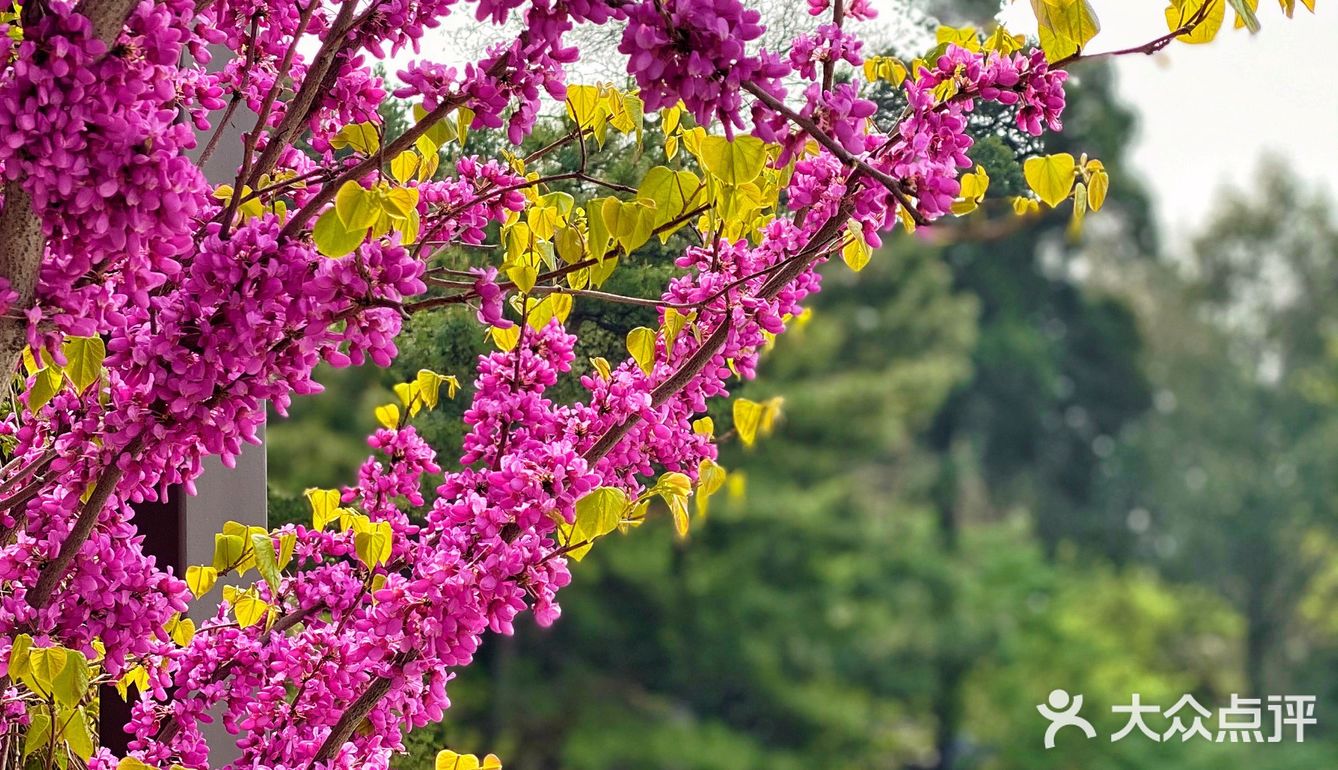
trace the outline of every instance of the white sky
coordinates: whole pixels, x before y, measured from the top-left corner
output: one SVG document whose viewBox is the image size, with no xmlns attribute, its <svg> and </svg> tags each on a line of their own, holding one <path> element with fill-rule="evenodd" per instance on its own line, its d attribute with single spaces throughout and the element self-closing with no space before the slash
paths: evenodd
<svg viewBox="0 0 1338 770">
<path fill-rule="evenodd" d="M 1295 18 L 1286 19 L 1275 0 L 1261 0 L 1259 16 L 1263 29 L 1258 35 L 1230 28 L 1232 12 L 1217 39 L 1208 45 L 1194 46 L 1175 43 L 1156 56 L 1121 57 L 1117 64 L 1121 95 L 1139 109 L 1141 125 L 1132 160 L 1158 198 L 1155 202 L 1162 227 L 1174 242 L 1187 236 L 1203 223 L 1216 191 L 1225 186 L 1248 187 L 1261 158 L 1269 153 L 1285 159 L 1302 177 L 1338 195 L 1338 64 L 1338 1 L 1320 0 L 1313 16 L 1298 3 Z M 1166 32 L 1163 12 L 1168 0 L 1092 0 L 1103 29 L 1088 47 L 1092 51 L 1123 49 L 1146 42 Z M 1027 8 L 1010 9 L 1010 18 Z"/>
</svg>

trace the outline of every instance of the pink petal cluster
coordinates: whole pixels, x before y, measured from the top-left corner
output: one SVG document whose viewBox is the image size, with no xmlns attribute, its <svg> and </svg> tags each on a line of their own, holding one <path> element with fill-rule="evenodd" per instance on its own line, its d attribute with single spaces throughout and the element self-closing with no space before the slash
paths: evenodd
<svg viewBox="0 0 1338 770">
<path fill-rule="evenodd" d="M 691 425 L 736 377 L 753 378 L 760 353 L 821 286 L 817 268 L 850 235 L 875 245 L 903 206 L 870 168 L 903 186 L 916 215 L 930 221 L 949 210 L 967 159 L 966 115 L 980 98 L 1015 107 L 1023 131 L 1059 128 L 1064 82 L 1039 53 L 984 56 L 954 47 L 905 85 L 910 115 L 889 136 L 879 133 L 854 83 L 818 83 L 823 63 L 859 64 L 860 41 L 833 23 L 795 41 L 788 59 L 747 47 L 761 35 L 760 15 L 735 0 L 478 0 L 474 15 L 498 23 L 523 8 L 524 31 L 458 70 L 423 61 L 404 70 L 401 97 L 474 109 L 474 127 L 504 128 L 514 144 L 531 130 L 544 94 L 560 100 L 576 49 L 563 41 L 576 24 L 626 20 L 621 47 L 650 110 L 682 101 L 700 122 L 739 128 L 747 84 L 781 101 L 779 79 L 793 71 L 810 82 L 796 111 L 836 149 L 800 153 L 811 138 L 781 111 L 754 104 L 754 130 L 796 159 L 781 210 L 753 241 L 719 239 L 684 250 L 661 300 L 694 310 L 691 331 L 658 340 L 648 372 L 631 359 L 579 379 L 587 395 L 574 404 L 556 401 L 551 390 L 572 368 L 576 338 L 557 321 L 520 327 L 515 347 L 479 358 L 458 461 L 446 467 L 411 425 L 381 430 L 340 503 L 392 537 L 386 558 L 369 563 L 353 528 L 291 526 L 276 535 L 294 540 L 293 562 L 277 580 L 253 582 L 254 596 L 273 607 L 272 622 L 243 625 L 224 601 L 187 645 L 176 646 L 163 626 L 190 601 L 183 581 L 144 555 L 132 507 L 179 483 L 189 492 L 206 456 L 232 461 L 256 436 L 267 402 L 284 411 L 293 396 L 319 391 L 311 373 L 317 364 L 391 363 L 407 300 L 426 291 L 424 243 L 484 245 L 490 228 L 525 209 L 524 180 L 502 161 L 462 157 L 447 178 L 407 182 L 417 193 L 422 240 L 408 249 L 393 235 L 369 239 L 339 260 L 320 256 L 301 214 L 320 215 L 343 174 L 369 186 L 375 179 L 362 157 L 335 149 L 333 138 L 346 123 L 374 122 L 385 91 L 368 60 L 411 45 L 455 8 L 453 0 L 385 0 L 352 19 L 335 4 L 238 0 L 145 2 L 136 7 L 113 49 L 100 43 L 70 3 L 54 0 L 0 69 L 0 169 L 32 202 L 48 238 L 35 308 L 24 308 L 32 340 L 54 351 L 60 334 L 98 334 L 106 343 L 105 379 L 80 393 L 65 387 L 44 406 L 0 423 L 18 444 L 0 498 L 32 479 L 60 479 L 0 509 L 0 530 L 14 534 L 0 549 L 0 639 L 23 632 L 94 655 L 99 643 L 112 676 L 142 664 L 149 674 L 128 726 L 133 754 L 153 766 L 208 767 L 203 725 L 218 716 L 242 751 L 232 768 L 386 767 L 408 730 L 442 718 L 454 669 L 471 663 L 485 633 L 509 634 L 526 609 L 544 626 L 558 618 L 557 592 L 570 581 L 561 527 L 574 521 L 577 500 L 600 485 L 640 495 L 664 469 L 694 476 L 716 446 Z M 221 119 L 225 93 L 265 114 L 254 152 L 272 156 L 271 173 L 301 177 L 286 193 L 293 207 L 226 221 L 197 165 L 187 157 L 197 130 Z M 496 266 L 474 267 L 469 290 L 481 325 L 511 329 Z M 34 599 L 44 575 L 70 541 L 79 548 L 47 602 Z M 240 55 L 214 73 L 203 69 L 204 45 L 221 43 Z M 72 540 L 87 501 L 104 499 L 86 541 Z M 309 78 L 324 87 L 306 104 L 277 96 Z M 24 720 L 11 687 L 0 694 L 6 720 Z M 16 314 L 17 292 L 0 283 L 0 313 Z M 330 58 L 297 44 L 305 35 L 342 52 Z M 101 750 L 88 766 L 111 769 L 117 758 Z M 845 9 L 852 19 L 873 15 L 859 0 Z M 355 726 L 345 719 L 373 692 Z"/>
<path fill-rule="evenodd" d="M 703 126 L 718 118 L 727 131 L 744 125 L 739 115 L 743 105 L 741 85 L 753 82 L 778 97 L 784 94 L 777 80 L 789 73 L 789 66 L 769 51 L 749 52 L 746 45 L 763 34 L 759 11 L 745 7 L 739 0 L 644 0 L 626 9 L 627 23 L 618 50 L 628 56 L 628 72 L 634 76 L 648 110 L 672 106 L 680 100 Z"/>
</svg>

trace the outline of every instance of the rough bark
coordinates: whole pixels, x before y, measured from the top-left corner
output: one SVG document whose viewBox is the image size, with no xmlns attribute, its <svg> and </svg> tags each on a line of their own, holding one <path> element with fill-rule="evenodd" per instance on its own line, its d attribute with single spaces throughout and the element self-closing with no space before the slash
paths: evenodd
<svg viewBox="0 0 1338 770">
<path fill-rule="evenodd" d="M 45 243 L 41 224 L 32 207 L 31 199 L 18 180 L 4 184 L 4 205 L 0 212 L 0 276 L 8 281 L 11 288 L 18 293 L 18 299 L 4 316 L 0 318 L 0 368 L 6 375 L 15 371 L 22 350 L 25 344 L 27 321 L 24 311 L 30 307 L 34 298 L 38 273 Z"/>
</svg>

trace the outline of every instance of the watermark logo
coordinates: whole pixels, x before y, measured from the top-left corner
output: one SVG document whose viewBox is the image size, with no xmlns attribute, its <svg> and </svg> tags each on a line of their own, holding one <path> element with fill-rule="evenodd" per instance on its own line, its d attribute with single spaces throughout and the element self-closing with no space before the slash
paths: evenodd
<svg viewBox="0 0 1338 770">
<path fill-rule="evenodd" d="M 1265 699 L 1247 698 L 1232 693 L 1229 705 L 1220 707 L 1215 714 L 1190 695 L 1184 695 L 1168 708 L 1144 703 L 1140 694 L 1133 693 L 1128 704 L 1112 706 L 1112 713 L 1125 716 L 1124 727 L 1109 736 L 1112 742 L 1117 742 L 1138 732 L 1143 738 L 1156 742 L 1202 740 L 1220 743 L 1278 743 L 1290 738 L 1299 743 L 1304 741 L 1306 727 L 1318 724 L 1315 715 L 1316 697 L 1295 695 L 1269 696 Z M 1082 694 L 1072 695 L 1062 688 L 1049 693 L 1046 702 L 1035 707 L 1049 723 L 1044 735 L 1044 748 L 1054 749 L 1056 735 L 1065 728 L 1074 728 L 1090 739 L 1097 737 L 1097 731 L 1089 721 L 1080 715 L 1083 703 Z"/>
<path fill-rule="evenodd" d="M 1071 696 L 1065 689 L 1055 689 L 1048 695 L 1047 704 L 1039 704 L 1036 709 L 1051 723 L 1045 732 L 1044 743 L 1046 749 L 1053 748 L 1056 734 L 1064 727 L 1074 727 L 1080 729 L 1088 739 L 1096 737 L 1096 730 L 1087 720 L 1077 715 L 1083 704 L 1083 695 Z"/>
</svg>

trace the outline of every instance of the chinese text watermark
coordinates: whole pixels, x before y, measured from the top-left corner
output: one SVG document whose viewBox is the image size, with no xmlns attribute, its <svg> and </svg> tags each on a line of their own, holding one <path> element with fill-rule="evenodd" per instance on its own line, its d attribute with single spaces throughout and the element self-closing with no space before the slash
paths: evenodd
<svg viewBox="0 0 1338 770">
<path fill-rule="evenodd" d="M 1218 708 L 1214 727 L 1214 712 L 1200 704 L 1190 695 L 1184 695 L 1168 708 L 1143 702 L 1140 694 L 1134 692 L 1128 704 L 1111 706 L 1112 713 L 1125 716 L 1124 727 L 1110 735 L 1110 741 L 1120 741 L 1137 731 L 1144 738 L 1155 742 L 1201 740 L 1213 742 L 1275 743 L 1290 739 L 1304 743 L 1305 727 L 1317 724 L 1315 713 L 1316 696 L 1289 695 L 1246 698 L 1232 694 L 1229 705 Z M 1088 739 L 1096 738 L 1098 732 L 1091 723 L 1080 715 L 1084 697 L 1057 688 L 1049 694 L 1046 703 L 1037 705 L 1037 710 L 1050 723 L 1045 732 L 1044 745 L 1046 749 L 1054 748 L 1056 735 L 1066 727 L 1080 732 Z"/>
</svg>

